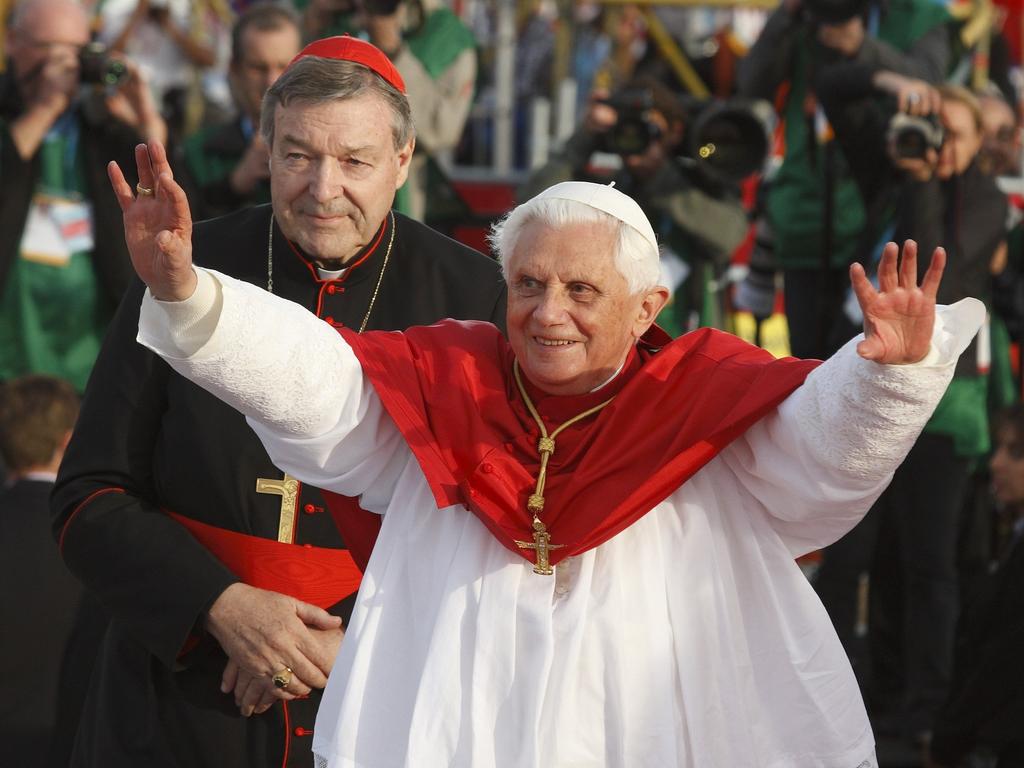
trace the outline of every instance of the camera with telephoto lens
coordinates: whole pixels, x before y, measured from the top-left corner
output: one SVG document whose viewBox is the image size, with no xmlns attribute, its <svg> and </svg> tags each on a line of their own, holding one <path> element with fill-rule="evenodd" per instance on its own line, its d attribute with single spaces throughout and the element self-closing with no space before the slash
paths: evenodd
<svg viewBox="0 0 1024 768">
<path fill-rule="evenodd" d="M 680 100 L 684 130 L 679 161 L 686 165 L 699 168 L 707 176 L 719 182 L 736 183 L 762 168 L 770 147 L 765 122 L 751 109 L 742 102 L 689 98 Z M 664 133 L 660 125 L 649 118 L 651 109 L 657 109 L 654 94 L 648 89 L 627 89 L 601 101 L 615 109 L 619 115 L 616 124 L 600 137 L 599 149 L 624 156 L 641 154 Z"/>
<path fill-rule="evenodd" d="M 650 144 L 663 134 L 659 125 L 649 119 L 649 113 L 654 107 L 654 98 L 652 93 L 645 89 L 626 89 L 600 101 L 615 109 L 618 115 L 616 123 L 601 137 L 600 148 L 604 151 L 625 156 L 641 154 L 646 151 Z"/>
<path fill-rule="evenodd" d="M 122 82 L 128 75 L 127 67 L 124 62 L 110 56 L 107 47 L 95 41 L 84 46 L 79 53 L 79 61 L 80 81 L 85 84 L 115 86 Z"/>
<path fill-rule="evenodd" d="M 943 127 L 937 115 L 915 116 L 897 112 L 890 120 L 887 131 L 886 139 L 896 157 L 902 159 L 924 159 L 929 149 L 939 151 L 944 143 L 945 135 Z"/>
</svg>

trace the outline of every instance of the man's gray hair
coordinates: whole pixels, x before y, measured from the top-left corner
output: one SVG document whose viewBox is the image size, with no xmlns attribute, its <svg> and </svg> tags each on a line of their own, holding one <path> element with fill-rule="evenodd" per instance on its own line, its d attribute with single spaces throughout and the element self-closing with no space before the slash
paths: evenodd
<svg viewBox="0 0 1024 768">
<path fill-rule="evenodd" d="M 644 235 L 628 224 L 603 211 L 579 201 L 556 198 L 534 198 L 518 206 L 492 226 L 488 239 L 492 251 L 499 260 L 505 280 L 509 280 L 508 261 L 525 226 L 534 223 L 555 227 L 579 224 L 594 224 L 610 226 L 617 235 L 617 246 L 612 256 L 616 267 L 626 280 L 630 293 L 634 294 L 649 290 L 659 284 L 661 273 L 658 249 Z"/>
<path fill-rule="evenodd" d="M 285 107 L 293 103 L 312 105 L 356 98 L 365 95 L 378 95 L 392 110 L 392 130 L 396 149 L 403 148 L 414 135 L 411 112 L 407 97 L 365 66 L 354 62 L 306 56 L 290 66 L 267 91 L 262 102 L 260 126 L 261 132 L 268 146 L 273 146 L 275 110 L 278 104 Z"/>
</svg>

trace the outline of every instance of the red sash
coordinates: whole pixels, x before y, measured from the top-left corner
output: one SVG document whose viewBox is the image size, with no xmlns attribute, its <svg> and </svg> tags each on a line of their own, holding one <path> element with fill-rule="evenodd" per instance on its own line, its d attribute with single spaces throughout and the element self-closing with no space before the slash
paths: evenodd
<svg viewBox="0 0 1024 768">
<path fill-rule="evenodd" d="M 553 542 L 563 546 L 551 552 L 551 564 L 598 546 L 626 528 L 678 489 L 691 476 L 798 387 L 819 361 L 776 360 L 767 352 L 719 331 L 704 328 L 673 341 L 655 326 L 619 376 L 599 392 L 577 397 L 555 397 L 534 390 L 531 395 L 544 420 L 553 426 L 615 393 L 615 401 L 595 416 L 565 430 L 549 463 L 543 518 Z M 538 467 L 537 429 L 511 378 L 512 351 L 504 337 L 491 324 L 447 320 L 433 326 L 412 328 L 404 332 L 372 332 L 361 334 L 340 330 L 419 463 L 439 507 L 464 504 L 505 547 L 533 562 L 535 554 L 516 545 L 515 540 L 532 540 L 531 516 L 526 511 L 527 496 L 534 491 Z M 327 492 L 325 499 L 338 519 L 348 505 Z"/>
<path fill-rule="evenodd" d="M 358 590 L 362 575 L 348 550 L 333 549 L 285 543 L 215 527 L 168 511 L 169 516 L 182 525 L 244 583 L 255 587 L 288 595 L 302 601 L 326 609 Z"/>
</svg>

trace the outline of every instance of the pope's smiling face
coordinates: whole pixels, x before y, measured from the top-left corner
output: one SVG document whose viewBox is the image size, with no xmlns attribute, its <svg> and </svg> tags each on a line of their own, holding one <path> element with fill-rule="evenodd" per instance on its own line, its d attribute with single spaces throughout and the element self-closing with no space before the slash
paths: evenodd
<svg viewBox="0 0 1024 768">
<path fill-rule="evenodd" d="M 557 395 L 585 394 L 609 379 L 623 363 L 632 345 L 647 330 L 666 301 L 669 292 L 662 287 L 631 294 L 626 278 L 616 268 L 613 257 L 619 237 L 611 224 L 574 224 L 555 227 L 536 221 L 525 224 L 508 259 L 509 288 L 507 322 L 509 340 L 525 376 L 545 392 Z"/>
</svg>

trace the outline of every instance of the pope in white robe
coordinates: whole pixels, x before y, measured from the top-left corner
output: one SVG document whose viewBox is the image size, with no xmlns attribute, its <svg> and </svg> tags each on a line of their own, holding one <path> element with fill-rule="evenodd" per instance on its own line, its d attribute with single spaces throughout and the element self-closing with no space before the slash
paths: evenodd
<svg viewBox="0 0 1024 768">
<path fill-rule="evenodd" d="M 980 326 L 985 310 L 973 299 L 935 312 L 934 299 L 945 255 L 938 251 L 920 288 L 916 280 L 916 247 L 908 243 L 898 270 L 896 246 L 886 248 L 876 291 L 858 266 L 851 273 L 867 322 L 867 335 L 850 343 L 647 511 L 611 537 L 556 560 L 553 576 L 535 573 L 536 549 L 517 551 L 476 508 L 472 480 L 464 482 L 465 503 L 443 503 L 422 448 L 396 420 L 386 383 L 371 381 L 351 343 L 308 312 L 227 276 L 192 268 L 184 228 L 154 224 L 127 229 L 135 267 L 152 290 L 142 305 L 139 339 L 175 368 L 246 414 L 278 466 L 305 482 L 360 499 L 362 507 L 383 519 L 317 721 L 313 743 L 318 765 L 333 768 L 583 766 L 658 767 L 875 768 L 873 736 L 854 676 L 827 615 L 793 558 L 835 540 L 855 525 L 889 481 L 950 381 L 957 357 Z M 528 386 L 542 404 L 618 386 L 625 397 L 635 372 L 633 348 L 668 297 L 656 284 L 657 246 L 649 224 L 632 200 L 609 188 L 561 184 L 515 210 L 497 236 L 509 284 L 509 343 Z M 156 199 L 140 202 L 169 209 L 184 205 L 180 190 L 164 169 Z M 128 224 L 140 213 L 128 187 L 112 175 Z M 287 658 L 249 663 L 251 675 L 269 677 Z M 600 430 L 601 412 L 580 430 Z"/>
</svg>

